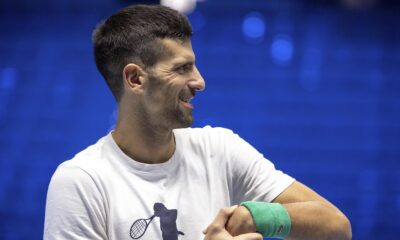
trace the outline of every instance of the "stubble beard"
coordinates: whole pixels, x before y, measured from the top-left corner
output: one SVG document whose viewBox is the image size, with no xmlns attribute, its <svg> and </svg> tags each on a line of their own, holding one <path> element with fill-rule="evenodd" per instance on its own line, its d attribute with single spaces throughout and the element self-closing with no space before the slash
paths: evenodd
<svg viewBox="0 0 400 240">
<path fill-rule="evenodd" d="M 171 129 L 186 128 L 192 126 L 193 120 L 192 109 L 185 109 L 179 102 L 176 104 L 170 104 L 166 106 L 159 105 L 158 107 L 145 109 L 145 107 L 142 111 L 142 116 L 143 121 L 147 122 L 147 126 L 148 126 L 154 129 L 156 128 L 161 129 Z"/>
<path fill-rule="evenodd" d="M 181 126 L 180 128 L 184 128 L 191 127 L 193 123 L 193 117 L 192 110 L 187 110 L 185 113 L 185 110 L 181 110 L 182 111 L 179 111 L 178 120 Z"/>
<path fill-rule="evenodd" d="M 147 111 L 145 110 L 147 117 L 149 123 L 155 127 L 159 127 L 169 129 L 186 128 L 192 126 L 193 120 L 192 109 L 187 109 L 181 105 L 179 98 L 172 95 L 170 98 L 162 100 L 158 99 L 154 99 L 153 105 L 154 107 L 150 107 Z M 157 83 L 161 82 L 160 79 L 153 76 L 149 76 L 152 83 Z M 157 89 L 157 84 L 155 84 L 151 89 Z"/>
<path fill-rule="evenodd" d="M 193 120 L 192 110 L 188 110 L 184 109 L 183 110 L 181 106 L 179 106 L 173 110 L 169 110 L 165 109 L 166 110 L 163 115 L 163 118 L 167 124 L 169 126 L 173 129 L 182 128 L 186 128 L 192 126 Z"/>
</svg>

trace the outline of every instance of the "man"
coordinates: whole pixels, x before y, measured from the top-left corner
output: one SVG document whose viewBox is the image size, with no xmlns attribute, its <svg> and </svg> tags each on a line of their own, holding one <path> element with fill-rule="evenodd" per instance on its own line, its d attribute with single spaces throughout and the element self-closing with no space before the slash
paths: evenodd
<svg viewBox="0 0 400 240">
<path fill-rule="evenodd" d="M 48 190 L 44 239 L 161 239 L 165 240 L 184 239 L 193 240 L 262 239 L 262 235 L 293 239 L 351 239 L 351 230 L 349 221 L 337 208 L 313 191 L 284 173 L 275 169 L 273 164 L 237 135 L 228 129 L 207 127 L 199 129 L 188 128 L 193 122 L 191 101 L 197 92 L 205 89 L 205 83 L 195 65 L 195 58 L 190 41 L 192 30 L 186 17 L 171 9 L 160 6 L 135 5 L 121 10 L 100 24 L 94 32 L 93 39 L 96 64 L 112 92 L 118 104 L 118 121 L 115 130 L 69 160 L 60 165 L 53 176 Z"/>
</svg>

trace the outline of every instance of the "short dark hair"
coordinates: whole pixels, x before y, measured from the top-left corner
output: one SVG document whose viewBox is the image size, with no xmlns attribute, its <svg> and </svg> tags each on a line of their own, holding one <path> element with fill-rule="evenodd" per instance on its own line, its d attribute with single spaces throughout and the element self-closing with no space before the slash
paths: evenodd
<svg viewBox="0 0 400 240">
<path fill-rule="evenodd" d="M 159 39 L 168 38 L 184 40 L 192 38 L 192 28 L 186 16 L 170 8 L 158 5 L 132 5 L 121 10 L 100 23 L 93 32 L 93 42 L 95 62 L 98 69 L 106 81 L 118 103 L 123 92 L 122 69 L 129 63 L 134 63 L 144 68 L 153 66 L 159 59 L 163 53 L 160 45 L 157 40 Z"/>
</svg>

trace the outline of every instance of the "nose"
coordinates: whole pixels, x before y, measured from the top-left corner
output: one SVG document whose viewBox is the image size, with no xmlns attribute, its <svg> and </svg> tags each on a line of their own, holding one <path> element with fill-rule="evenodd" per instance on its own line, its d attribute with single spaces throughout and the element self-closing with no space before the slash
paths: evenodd
<svg viewBox="0 0 400 240">
<path fill-rule="evenodd" d="M 190 80 L 188 84 L 190 88 L 195 90 L 198 91 L 203 91 L 205 88 L 205 82 L 203 78 L 197 68 L 198 67 L 194 67 L 193 72 L 193 76 L 191 80 Z"/>
</svg>

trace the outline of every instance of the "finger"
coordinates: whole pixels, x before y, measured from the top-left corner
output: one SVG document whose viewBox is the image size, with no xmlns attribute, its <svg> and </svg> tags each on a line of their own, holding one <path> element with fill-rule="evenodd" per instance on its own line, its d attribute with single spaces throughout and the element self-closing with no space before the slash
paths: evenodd
<svg viewBox="0 0 400 240">
<path fill-rule="evenodd" d="M 207 233 L 210 227 L 211 226 L 223 228 L 225 228 L 225 225 L 227 221 L 237 207 L 237 205 L 235 205 L 233 206 L 224 208 L 220 209 L 220 210 L 217 215 L 213 221 L 203 232 L 205 234 Z"/>
<path fill-rule="evenodd" d="M 215 226 L 225 227 L 225 225 L 230 216 L 232 215 L 237 206 L 232 206 L 234 207 L 221 208 L 216 217 L 212 223 L 213 224 L 217 225 Z"/>
<path fill-rule="evenodd" d="M 263 240 L 263 236 L 261 234 L 257 233 L 248 233 L 246 234 L 239 235 L 235 237 L 234 236 L 234 240 Z"/>
</svg>

